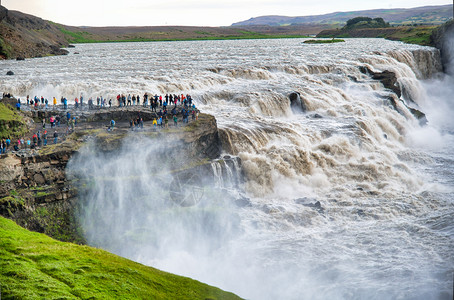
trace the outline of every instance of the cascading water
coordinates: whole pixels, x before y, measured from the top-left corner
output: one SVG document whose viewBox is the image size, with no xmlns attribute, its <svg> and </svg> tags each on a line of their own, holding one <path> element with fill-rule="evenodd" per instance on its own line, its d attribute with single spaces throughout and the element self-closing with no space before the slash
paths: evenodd
<svg viewBox="0 0 454 300">
<path fill-rule="evenodd" d="M 76 49 L 81 54 L 1 63 L 15 72 L 15 77 L 1 76 L 0 89 L 21 96 L 68 97 L 85 96 L 114 98 L 118 93 L 190 93 L 201 110 L 216 116 L 224 152 L 241 158 L 242 183 L 238 186 L 225 181 L 241 169 L 216 161 L 211 164 L 219 186 L 207 185 L 199 205 L 188 207 L 172 206 L 164 200 L 170 178 L 154 170 L 148 159 L 158 158 L 162 150 L 146 140 L 128 144 L 114 156 L 94 155 L 88 149 L 70 163 L 68 172 L 93 168 L 90 182 L 82 200 L 81 220 L 89 242 L 140 262 L 209 283 L 251 299 L 452 299 L 452 277 L 454 261 L 453 189 L 454 185 L 454 125 L 452 121 L 452 77 L 432 77 L 441 70 L 438 53 L 435 49 L 376 39 L 357 39 L 333 45 L 305 45 L 299 39 L 279 40 L 225 41 L 78 45 Z M 381 75 L 392 72 L 402 96 L 396 96 L 392 83 L 388 88 L 361 68 Z M 425 112 L 428 126 L 421 126 L 416 113 L 411 108 Z M 246 205 L 234 205 L 236 196 L 247 193 Z M 292 92 L 302 105 L 301 112 L 292 108 Z"/>
</svg>

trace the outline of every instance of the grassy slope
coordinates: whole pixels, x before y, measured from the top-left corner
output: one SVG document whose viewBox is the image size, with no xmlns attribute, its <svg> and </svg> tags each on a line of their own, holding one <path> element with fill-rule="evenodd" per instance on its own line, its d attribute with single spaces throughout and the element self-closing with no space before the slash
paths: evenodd
<svg viewBox="0 0 454 300">
<path fill-rule="evenodd" d="M 0 272 L 1 294 L 2 299 L 241 299 L 234 295 L 191 279 L 163 272 L 128 260 L 99 249 L 56 241 L 43 234 L 36 233 L 25 230 L 10 220 L 0 217 Z"/>
<path fill-rule="evenodd" d="M 25 123 L 23 119 L 15 110 L 4 104 L 0 102 L 0 139 L 11 137 L 10 138 L 18 137 L 26 133 L 27 129 Z"/>
<path fill-rule="evenodd" d="M 433 46 L 431 43 L 431 36 L 433 31 L 439 27 L 435 26 L 404 26 L 400 27 L 384 28 L 367 29 L 345 30 L 328 30 L 320 32 L 316 37 L 325 38 L 336 38 L 334 37 L 343 38 L 382 38 L 400 41 L 407 43 L 416 44 L 427 46 Z"/>
<path fill-rule="evenodd" d="M 431 43 L 431 36 L 433 32 L 439 26 L 419 26 L 417 27 L 413 27 L 407 28 L 403 27 L 402 30 L 398 31 L 397 32 L 386 37 L 386 38 L 394 40 L 398 40 L 406 43 L 423 45 L 426 46 L 433 46 Z"/>
</svg>

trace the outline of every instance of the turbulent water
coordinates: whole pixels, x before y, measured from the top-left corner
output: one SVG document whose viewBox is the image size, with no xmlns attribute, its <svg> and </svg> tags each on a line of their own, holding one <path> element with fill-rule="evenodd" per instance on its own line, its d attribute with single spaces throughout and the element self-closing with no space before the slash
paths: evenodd
<svg viewBox="0 0 454 300">
<path fill-rule="evenodd" d="M 14 77 L 1 76 L 0 89 L 20 96 L 75 97 L 83 94 L 85 98 L 102 96 L 113 99 L 118 93 L 190 93 L 201 110 L 216 115 L 225 154 L 241 157 L 244 181 L 238 186 L 216 177 L 218 188 L 206 187 L 202 203 L 185 209 L 167 204 L 166 187 L 173 180 L 155 163 L 166 149 L 154 141 L 131 139 L 116 156 L 110 157 L 88 150 L 68 165 L 73 169 L 90 167 L 91 189 L 86 193 L 80 218 L 90 243 L 158 268 L 197 279 L 250 299 L 451 299 L 453 291 L 454 249 L 454 120 L 453 79 L 439 74 L 440 68 L 438 53 L 435 49 L 376 39 L 358 39 L 331 45 L 305 45 L 300 39 L 271 40 L 140 43 L 78 45 L 69 56 L 2 62 L 2 73 L 13 69 Z M 403 95 L 401 101 L 378 81 L 359 71 L 362 65 L 376 72 L 388 70 L 396 74 Z M 306 109 L 292 109 L 288 95 L 297 91 Z M 416 108 L 425 113 L 429 123 L 422 127 L 407 107 Z M 239 207 L 230 200 L 235 193 L 250 198 L 250 206 Z M 223 170 L 214 162 L 213 169 L 215 177 Z M 389 97 L 397 100 L 397 111 L 391 104 Z M 226 173 L 239 171 L 232 167 Z"/>
</svg>

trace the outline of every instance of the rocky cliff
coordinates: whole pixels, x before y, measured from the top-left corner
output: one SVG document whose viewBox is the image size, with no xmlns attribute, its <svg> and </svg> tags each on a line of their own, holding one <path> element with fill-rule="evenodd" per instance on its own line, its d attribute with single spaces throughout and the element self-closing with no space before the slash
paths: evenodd
<svg viewBox="0 0 454 300">
<path fill-rule="evenodd" d="M 166 142 L 168 156 L 173 161 L 181 161 L 181 157 L 185 158 L 184 168 L 181 164 L 176 164 L 174 169 L 169 171 L 184 177 L 187 173 L 196 172 L 200 174 L 204 172 L 212 172 L 210 160 L 220 156 L 221 147 L 215 117 L 201 113 L 198 121 L 193 121 L 185 126 L 158 131 L 152 129 L 151 125 L 148 130 L 132 133 L 127 126 L 131 114 L 137 117 L 137 111 L 122 109 L 113 109 L 102 112 L 85 112 L 80 114 L 79 124 L 75 132 L 67 136 L 63 142 L 36 150 L 22 150 L 0 155 L 0 214 L 15 221 L 20 225 L 31 230 L 44 233 L 60 240 L 84 243 L 75 214 L 79 208 L 79 200 L 78 195 L 88 186 L 76 176 L 68 175 L 66 169 L 68 162 L 90 143 L 96 153 L 103 152 L 107 155 L 115 155 L 116 151 L 121 148 L 124 140 L 134 135 L 136 139 L 148 138 L 160 143 Z M 119 125 L 114 131 L 107 131 L 105 126 L 114 114 Z M 45 112 L 36 111 L 27 113 L 35 119 L 41 118 Z M 152 113 L 147 111 L 140 113 L 144 116 Z"/>
<path fill-rule="evenodd" d="M 431 37 L 433 45 L 439 49 L 441 54 L 444 71 L 450 75 L 454 75 L 454 20 L 450 20 L 452 21 L 446 23 L 433 32 Z"/>
<path fill-rule="evenodd" d="M 60 29 L 54 24 L 37 17 L 26 14 L 16 11 L 9 11 L 0 5 L 0 59 L 39 57 L 50 55 L 61 55 L 69 53 L 61 47 L 68 47 L 68 43 Z"/>
</svg>

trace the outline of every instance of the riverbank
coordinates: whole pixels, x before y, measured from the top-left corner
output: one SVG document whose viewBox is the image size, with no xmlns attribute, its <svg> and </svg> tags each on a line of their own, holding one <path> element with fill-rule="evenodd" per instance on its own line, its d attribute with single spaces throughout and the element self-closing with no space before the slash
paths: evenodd
<svg viewBox="0 0 454 300">
<path fill-rule="evenodd" d="M 401 41 L 406 43 L 422 45 L 423 46 L 435 46 L 431 38 L 432 33 L 440 26 L 398 26 L 400 27 L 378 28 L 343 29 L 334 29 L 321 31 L 317 36 L 319 38 L 383 38 L 396 41 Z"/>
</svg>

